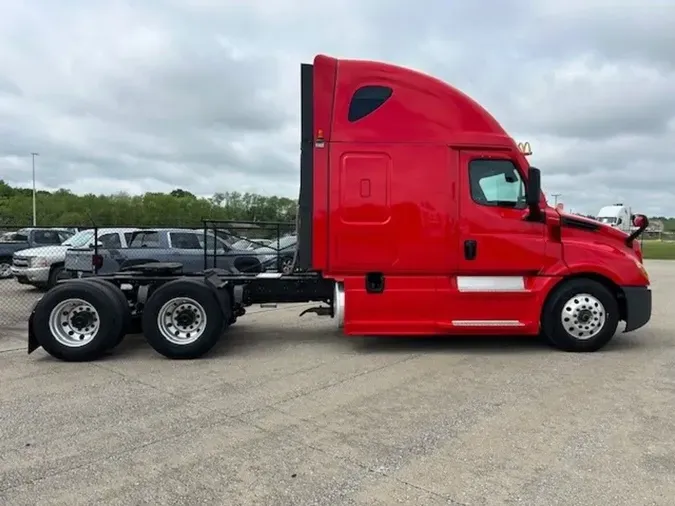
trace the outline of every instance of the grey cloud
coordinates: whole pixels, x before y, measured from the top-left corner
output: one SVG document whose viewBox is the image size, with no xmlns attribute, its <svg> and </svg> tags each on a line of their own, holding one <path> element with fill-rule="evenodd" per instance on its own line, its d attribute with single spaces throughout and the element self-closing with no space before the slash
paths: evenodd
<svg viewBox="0 0 675 506">
<path fill-rule="evenodd" d="M 620 197 L 659 214 L 675 214 L 675 178 L 671 177 L 675 152 L 675 87 L 674 34 L 675 5 L 658 0 L 617 8 L 601 1 L 554 3 L 543 0 L 479 2 L 353 0 L 327 5 L 299 0 L 230 2 L 211 0 L 149 0 L 136 7 L 122 4 L 92 4 L 78 0 L 56 3 L 35 0 L 6 7 L 0 26 L 0 178 L 26 184 L 30 175 L 30 151 L 40 151 L 38 184 L 48 187 L 67 186 L 77 191 L 153 190 L 182 187 L 201 194 L 240 189 L 296 195 L 298 180 L 298 65 L 318 52 L 347 57 L 382 59 L 418 68 L 453 83 L 485 105 L 517 140 L 531 140 L 547 191 L 563 193 L 567 205 L 592 212 Z"/>
<path fill-rule="evenodd" d="M 675 45 L 675 32 L 671 29 L 675 22 L 675 9 L 669 0 L 651 0 L 620 5 L 612 2 L 576 0 L 565 2 L 544 2 L 530 0 L 530 13 L 538 22 L 531 25 L 531 31 L 541 43 L 541 47 L 547 54 L 568 57 L 581 53 L 591 53 L 613 60 L 627 60 L 651 63 L 668 67 L 672 70 L 675 66 L 675 53 L 671 50 Z"/>
<path fill-rule="evenodd" d="M 526 67 L 529 79 L 521 86 L 511 92 L 511 114 L 519 119 L 518 127 L 535 132 L 585 139 L 609 138 L 621 135 L 660 134 L 667 131 L 668 124 L 675 116 L 675 95 L 671 92 L 675 87 L 675 72 L 664 72 L 648 66 L 629 63 L 615 63 L 595 58 L 580 58 L 570 64 L 562 63 L 555 67 L 537 71 L 533 65 Z"/>
</svg>

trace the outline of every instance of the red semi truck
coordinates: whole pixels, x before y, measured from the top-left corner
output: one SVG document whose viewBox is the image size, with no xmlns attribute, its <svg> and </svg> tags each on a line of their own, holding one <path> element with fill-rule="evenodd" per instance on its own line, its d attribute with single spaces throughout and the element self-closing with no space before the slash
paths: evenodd
<svg viewBox="0 0 675 506">
<path fill-rule="evenodd" d="M 29 319 L 29 353 L 41 346 L 49 353 L 64 360 L 92 360 L 119 343 L 135 318 L 141 320 L 144 335 L 153 348 L 169 358 L 195 358 L 208 352 L 222 334 L 253 303 L 319 301 L 314 313 L 330 316 L 346 335 L 430 335 L 463 334 L 542 335 L 555 347 L 570 351 L 594 351 L 603 347 L 614 335 L 621 320 L 629 332 L 645 325 L 651 317 L 651 291 L 637 238 L 647 226 L 646 216 L 637 216 L 638 230 L 630 235 L 597 222 L 550 208 L 540 188 L 540 173 L 490 113 L 461 91 L 435 78 L 413 70 L 381 62 L 339 59 L 318 55 L 312 64 L 301 64 L 301 186 L 298 211 L 298 249 L 295 262 L 303 272 L 293 274 L 220 272 L 211 269 L 198 276 L 180 275 L 177 265 L 155 264 L 134 267 L 135 271 L 89 279 L 65 281 L 46 294 L 35 306 Z"/>
</svg>

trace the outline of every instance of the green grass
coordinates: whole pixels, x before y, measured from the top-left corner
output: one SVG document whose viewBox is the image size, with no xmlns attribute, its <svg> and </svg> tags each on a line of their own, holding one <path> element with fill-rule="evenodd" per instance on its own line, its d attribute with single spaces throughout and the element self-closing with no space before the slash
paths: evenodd
<svg viewBox="0 0 675 506">
<path fill-rule="evenodd" d="M 675 260 L 675 241 L 644 240 L 642 243 L 642 247 L 643 257 L 646 259 Z"/>
</svg>

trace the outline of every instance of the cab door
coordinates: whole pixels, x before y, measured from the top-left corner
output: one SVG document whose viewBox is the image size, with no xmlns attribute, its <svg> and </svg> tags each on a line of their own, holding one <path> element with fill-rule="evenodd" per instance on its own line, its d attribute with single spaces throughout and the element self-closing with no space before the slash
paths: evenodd
<svg viewBox="0 0 675 506">
<path fill-rule="evenodd" d="M 472 151 L 461 151 L 460 156 L 460 193 L 459 197 L 460 245 L 459 271 L 466 274 L 489 275 L 533 275 L 540 271 L 544 262 L 545 250 L 545 228 L 543 222 L 528 220 L 529 212 L 526 202 L 524 172 L 507 153 Z"/>
<path fill-rule="evenodd" d="M 554 260 L 546 257 L 546 231 L 544 222 L 529 219 L 530 213 L 526 203 L 525 168 L 519 166 L 518 160 L 509 151 L 459 151 L 459 257 L 456 281 L 457 298 L 462 308 L 462 325 L 469 327 L 525 326 L 538 322 L 538 307 L 529 300 L 535 296 L 532 287 L 538 273 Z"/>
</svg>

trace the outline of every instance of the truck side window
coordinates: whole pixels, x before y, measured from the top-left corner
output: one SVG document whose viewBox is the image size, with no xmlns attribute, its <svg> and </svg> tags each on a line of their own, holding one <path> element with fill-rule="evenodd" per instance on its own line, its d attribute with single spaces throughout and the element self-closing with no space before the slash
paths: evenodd
<svg viewBox="0 0 675 506">
<path fill-rule="evenodd" d="M 372 113 L 380 107 L 392 96 L 393 92 L 392 88 L 384 86 L 374 85 L 368 85 L 360 88 L 355 92 L 351 99 L 348 114 L 348 121 L 355 122 Z"/>
<path fill-rule="evenodd" d="M 469 165 L 469 175 L 471 195 L 473 200 L 480 205 L 501 207 L 520 208 L 526 208 L 525 191 L 525 185 L 516 166 L 509 160 L 477 159 L 471 161 Z"/>
<path fill-rule="evenodd" d="M 141 247 L 156 248 L 160 248 L 160 243 L 159 236 L 158 232 L 150 231 L 146 232 L 139 232 L 135 234 L 131 242 L 130 247 L 136 248 Z"/>
<path fill-rule="evenodd" d="M 102 235 L 98 238 L 99 242 L 103 245 L 104 248 L 111 249 L 116 249 L 122 247 L 121 240 L 118 233 L 112 233 L 110 234 L 106 234 Z"/>
<path fill-rule="evenodd" d="M 59 236 L 58 232 L 51 230 L 36 230 L 34 233 L 34 240 L 35 244 L 46 244 L 50 245 L 61 244 L 60 236 Z"/>
<path fill-rule="evenodd" d="M 215 250 L 217 254 L 221 254 L 225 252 L 225 244 L 223 240 L 218 238 L 217 242 L 215 237 L 210 234 L 206 234 L 206 247 L 208 253 L 213 253 L 215 245 Z M 202 233 L 199 237 L 200 245 L 203 250 L 204 247 L 204 236 Z"/>
<path fill-rule="evenodd" d="M 67 240 L 74 235 L 74 234 L 64 231 L 63 231 L 58 232 L 58 233 L 61 243 L 65 242 Z"/>
<path fill-rule="evenodd" d="M 170 235 L 171 244 L 173 248 L 180 249 L 198 250 L 202 249 L 198 236 L 194 233 L 188 232 L 171 232 Z"/>
</svg>

